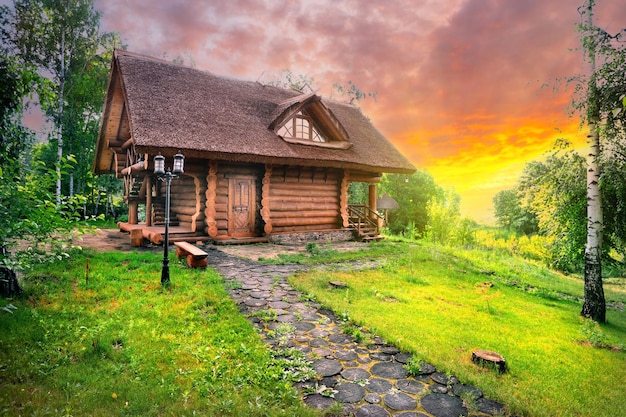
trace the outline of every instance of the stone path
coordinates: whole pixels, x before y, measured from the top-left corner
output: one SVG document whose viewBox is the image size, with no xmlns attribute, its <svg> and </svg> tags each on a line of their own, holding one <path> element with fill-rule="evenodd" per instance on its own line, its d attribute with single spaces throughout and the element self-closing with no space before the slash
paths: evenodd
<svg viewBox="0 0 626 417">
<path fill-rule="evenodd" d="M 411 356 L 377 337 L 367 337 L 368 345 L 359 342 L 342 331 L 341 320 L 330 311 L 322 309 L 315 303 L 303 301 L 302 294 L 287 283 L 286 276 L 307 268 L 300 265 L 266 265 L 229 255 L 213 247 L 207 247 L 211 251 L 207 262 L 225 278 L 232 298 L 240 305 L 240 309 L 260 331 L 265 341 L 275 348 L 290 347 L 302 351 L 312 363 L 317 379 L 297 384 L 305 396 L 305 401 L 309 406 L 324 409 L 338 402 L 342 404 L 345 414 L 360 417 L 383 417 L 387 416 L 410 417 L 446 417 L 500 415 L 505 409 L 500 403 L 484 398 L 480 389 L 462 383 L 455 377 L 437 371 L 433 365 L 426 363 L 421 364 L 419 376 L 410 376 L 404 366 Z M 469 410 L 461 398 L 468 399 L 474 398 Z M 360 268 L 373 268 L 375 264 L 359 264 Z"/>
</svg>

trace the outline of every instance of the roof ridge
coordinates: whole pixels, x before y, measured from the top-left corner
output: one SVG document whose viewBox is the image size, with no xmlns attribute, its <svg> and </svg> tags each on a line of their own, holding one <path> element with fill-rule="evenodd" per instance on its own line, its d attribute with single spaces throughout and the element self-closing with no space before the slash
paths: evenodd
<svg viewBox="0 0 626 417">
<path fill-rule="evenodd" d="M 183 64 L 157 57 L 150 55 L 134 52 L 122 49 L 114 48 L 114 56 L 117 57 L 120 55 L 130 56 L 131 57 L 149 60 L 183 67 L 198 70 L 195 68 L 189 67 Z"/>
</svg>

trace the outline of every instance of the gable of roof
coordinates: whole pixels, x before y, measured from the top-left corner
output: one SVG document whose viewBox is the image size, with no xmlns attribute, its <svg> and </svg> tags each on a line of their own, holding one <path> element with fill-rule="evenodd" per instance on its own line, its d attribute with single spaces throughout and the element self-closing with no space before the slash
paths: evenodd
<svg viewBox="0 0 626 417">
<path fill-rule="evenodd" d="M 111 172 L 111 144 L 115 144 L 115 151 L 121 158 L 120 144 L 130 139 L 137 152 L 153 154 L 181 151 L 188 156 L 211 159 L 226 159 L 234 161 L 346 168 L 370 172 L 386 172 L 413 173 L 415 168 L 371 123 L 356 107 L 324 99 L 314 94 L 304 95 L 293 91 L 258 83 L 227 78 L 157 59 L 122 51 L 115 52 L 96 152 L 94 170 L 98 173 Z M 286 142 L 273 131 L 277 124 L 304 107 L 315 114 L 336 137 L 348 139 L 351 146 L 347 149 L 324 148 Z M 126 124 L 128 129 L 127 137 L 120 137 L 120 128 Z"/>
</svg>

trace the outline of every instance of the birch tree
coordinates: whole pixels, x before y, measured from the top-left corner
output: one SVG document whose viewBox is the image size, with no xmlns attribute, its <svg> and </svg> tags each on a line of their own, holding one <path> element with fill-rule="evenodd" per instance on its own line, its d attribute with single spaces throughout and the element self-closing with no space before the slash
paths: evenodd
<svg viewBox="0 0 626 417">
<path fill-rule="evenodd" d="M 626 54 L 622 41 L 624 31 L 612 36 L 595 25 L 593 21 L 595 0 L 587 0 L 579 10 L 583 20 L 580 27 L 582 48 L 584 52 L 586 67 L 586 83 L 581 85 L 579 98 L 574 100 L 574 106 L 580 110 L 588 131 L 587 136 L 589 151 L 587 159 L 587 237 L 585 249 L 584 288 L 584 299 L 581 315 L 604 323 L 606 319 L 606 306 L 602 281 L 603 234 L 604 230 L 603 208 L 600 188 L 602 181 L 600 162 L 602 155 L 614 149 L 615 129 L 624 130 L 623 111 L 621 117 L 614 111 L 620 107 L 623 95 L 626 91 L 626 82 L 624 75 L 626 67 L 624 58 Z"/>
</svg>

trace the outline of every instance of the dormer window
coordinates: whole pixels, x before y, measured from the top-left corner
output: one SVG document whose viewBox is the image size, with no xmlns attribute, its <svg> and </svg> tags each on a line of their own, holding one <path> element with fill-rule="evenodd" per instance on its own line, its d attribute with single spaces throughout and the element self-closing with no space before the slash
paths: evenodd
<svg viewBox="0 0 626 417">
<path fill-rule="evenodd" d="M 287 121 L 280 129 L 279 127 L 277 134 L 284 138 L 303 140 L 311 140 L 309 141 L 324 143 L 328 141 L 326 139 L 314 125 L 310 117 L 301 111 L 300 110 L 292 119 Z"/>
<path fill-rule="evenodd" d="M 278 104 L 274 112 L 269 128 L 285 141 L 291 144 L 315 146 L 334 149 L 347 149 L 351 147 L 346 130 L 332 112 L 322 101 L 320 97 L 311 92 L 290 98 Z"/>
</svg>

